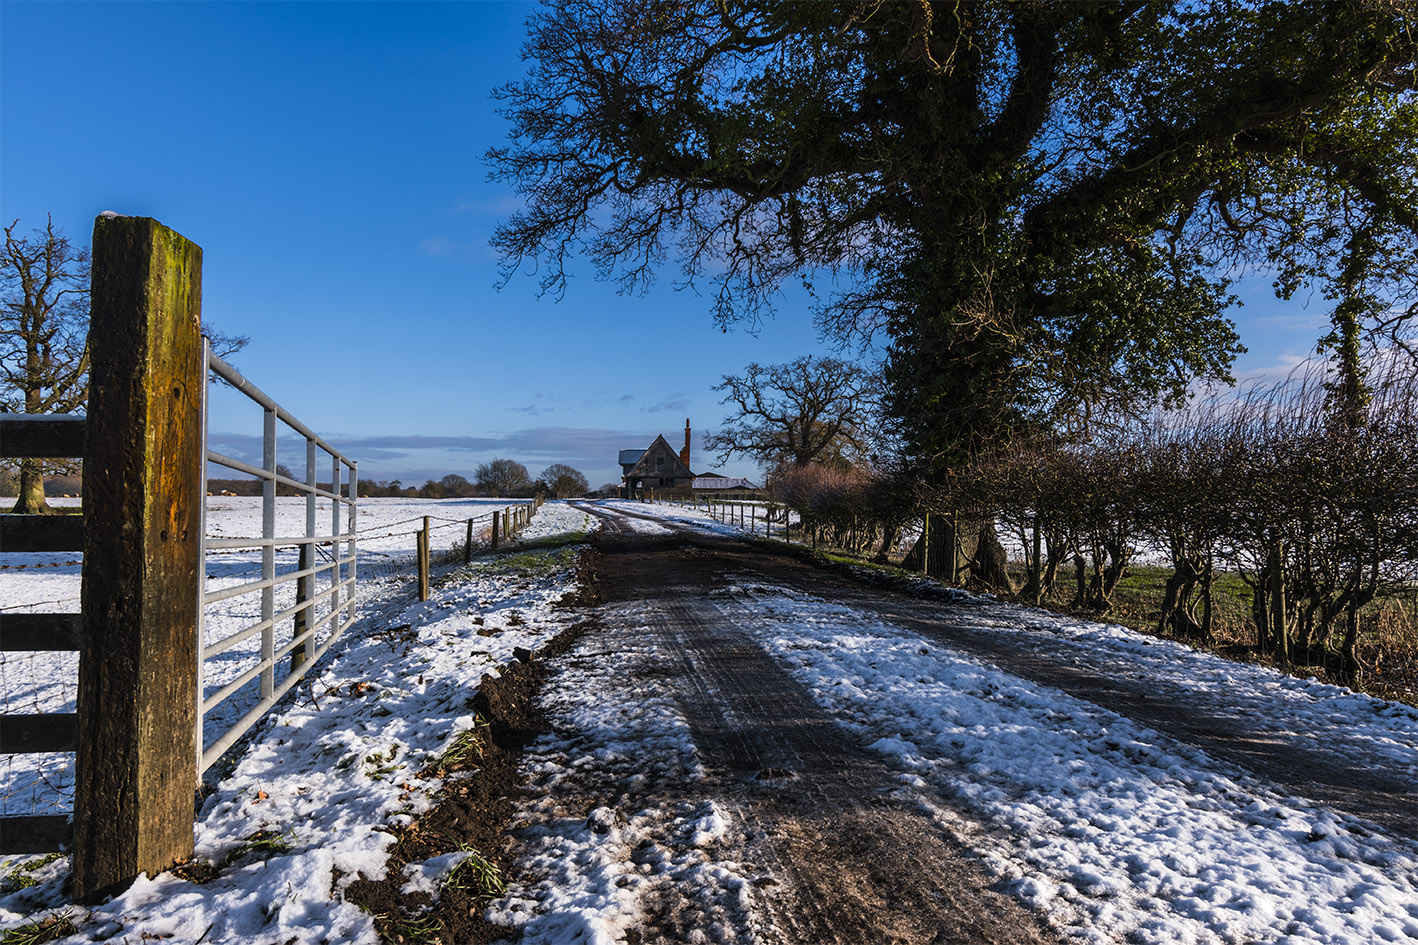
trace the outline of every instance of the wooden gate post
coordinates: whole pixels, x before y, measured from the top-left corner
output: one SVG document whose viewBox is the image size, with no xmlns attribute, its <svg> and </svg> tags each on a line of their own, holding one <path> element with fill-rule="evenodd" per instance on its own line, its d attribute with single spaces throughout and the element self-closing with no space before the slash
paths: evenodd
<svg viewBox="0 0 1418 945">
<path fill-rule="evenodd" d="M 292 623 L 293 637 L 299 639 L 314 622 L 313 606 L 305 606 L 296 611 Z M 306 663 L 313 649 L 310 644 L 314 641 L 310 640 L 293 648 L 289 655 L 289 672 L 294 672 Z M 296 580 L 296 601 L 297 605 L 307 603 L 312 595 L 313 579 L 308 575 L 303 575 Z M 298 560 L 297 571 L 304 572 L 310 568 L 310 550 L 313 546 L 307 542 L 298 546 Z"/>
<path fill-rule="evenodd" d="M 85 543 L 82 587 L 83 637 L 79 674 L 73 873 L 75 898 L 92 903 L 124 889 L 140 873 L 156 874 L 193 854 L 194 791 L 197 785 L 196 706 L 197 623 L 201 577 L 201 404 L 205 364 L 200 326 L 202 249 L 151 218 L 104 215 L 94 221 L 90 337 L 93 341 L 87 440 L 83 469 Z"/>
</svg>

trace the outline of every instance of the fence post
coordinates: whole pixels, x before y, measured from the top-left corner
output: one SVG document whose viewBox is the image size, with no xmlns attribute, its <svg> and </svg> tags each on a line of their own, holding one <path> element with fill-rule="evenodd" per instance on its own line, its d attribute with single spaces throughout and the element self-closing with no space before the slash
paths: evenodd
<svg viewBox="0 0 1418 945">
<path fill-rule="evenodd" d="M 307 606 L 297 610 L 293 618 L 293 638 L 299 638 L 310 625 L 310 612 L 311 608 Z M 309 640 L 291 650 L 289 658 L 289 672 L 294 672 L 307 661 Z M 306 603 L 310 597 L 308 576 L 300 576 L 296 583 L 296 605 Z M 304 571 L 309 567 L 308 544 L 301 544 L 298 548 L 298 571 Z"/>
<path fill-rule="evenodd" d="M 467 522 L 467 526 L 465 544 L 463 558 L 463 564 L 466 565 L 470 563 L 473 540 L 474 522 L 470 517 Z"/>
<path fill-rule="evenodd" d="M 308 541 L 300 547 L 299 570 L 305 570 L 312 568 L 316 559 L 316 547 L 313 539 L 317 533 L 318 499 L 314 491 L 318 488 L 318 455 L 315 441 L 308 438 L 306 446 L 306 480 L 309 491 L 306 496 L 306 525 L 305 534 Z M 314 634 L 301 649 L 302 655 L 298 662 L 293 651 L 291 665 L 292 671 L 313 657 L 316 651 L 316 640 Z M 315 593 L 315 575 L 310 575 L 297 584 L 297 595 L 302 600 L 308 601 Z M 313 606 L 301 610 L 302 628 L 314 626 L 315 611 Z"/>
<path fill-rule="evenodd" d="M 491 547 L 494 551 L 498 548 L 499 542 L 499 537 L 501 513 L 495 510 L 492 514 L 491 541 Z"/>
<path fill-rule="evenodd" d="M 429 597 L 430 547 L 430 516 L 424 516 L 422 529 L 418 534 L 418 589 L 420 601 L 427 601 Z"/>
<path fill-rule="evenodd" d="M 201 403 L 204 368 L 201 329 L 201 248 L 151 218 L 100 216 L 93 231 L 90 337 L 94 339 L 83 483 L 86 510 L 82 597 L 83 640 L 79 674 L 73 870 L 75 898 L 92 903 L 122 890 L 141 872 L 155 875 L 194 853 L 193 817 L 198 747 L 195 743 L 197 633 L 201 562 Z"/>
<path fill-rule="evenodd" d="M 1030 580 L 1034 593 L 1034 601 L 1037 605 L 1042 602 L 1043 595 L 1042 582 L 1042 518 L 1040 513 L 1036 511 L 1033 526 L 1033 556 Z"/>
<path fill-rule="evenodd" d="M 921 573 L 924 575 L 929 575 L 930 525 L 931 514 L 928 512 L 923 515 L 923 526 L 921 536 L 919 540 L 922 551 L 921 564 Z"/>
</svg>

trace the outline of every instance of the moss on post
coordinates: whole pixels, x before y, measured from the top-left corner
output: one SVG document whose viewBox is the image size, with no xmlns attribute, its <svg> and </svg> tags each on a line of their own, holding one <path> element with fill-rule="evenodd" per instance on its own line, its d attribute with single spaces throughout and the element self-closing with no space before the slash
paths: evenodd
<svg viewBox="0 0 1418 945">
<path fill-rule="evenodd" d="M 193 793 L 197 782 L 195 741 L 197 626 L 201 573 L 201 388 L 204 370 L 200 322 L 202 249 L 151 218 L 104 216 L 96 219 L 93 238 L 91 338 L 94 346 L 83 484 L 86 509 L 82 604 L 84 633 L 78 694 L 79 737 L 74 821 L 74 884 L 77 899 L 94 902 L 122 889 L 141 872 L 153 875 L 192 855 Z"/>
</svg>

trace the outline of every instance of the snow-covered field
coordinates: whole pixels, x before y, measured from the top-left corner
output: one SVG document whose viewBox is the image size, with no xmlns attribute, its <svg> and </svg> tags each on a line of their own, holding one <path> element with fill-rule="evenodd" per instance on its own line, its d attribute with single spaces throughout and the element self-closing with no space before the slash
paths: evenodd
<svg viewBox="0 0 1418 945">
<path fill-rule="evenodd" d="M 492 512 L 509 506 L 505 499 L 428 500 L 362 499 L 358 518 L 360 594 L 373 593 L 387 580 L 405 574 L 414 554 L 415 534 L 429 515 L 431 544 L 435 556 L 465 539 L 468 519 L 475 520 L 475 535 L 488 523 Z M 0 554 L 0 612 L 77 612 L 79 606 L 81 554 Z M 0 711 L 8 713 L 74 712 L 78 659 L 75 653 L 9 653 L 0 653 Z M 64 812 L 72 806 L 73 758 L 71 753 L 5 755 L 0 773 L 0 814 Z M 257 497 L 215 497 L 208 499 L 207 534 L 214 538 L 247 538 L 261 535 L 261 500 Z M 261 620 L 261 594 L 251 593 L 210 604 L 205 610 L 204 637 L 209 646 Z M 260 551 L 224 549 L 208 552 L 206 589 L 210 593 L 261 579 Z M 260 636 L 256 635 L 207 660 L 203 668 L 204 695 L 209 697 L 255 665 L 260 660 Z M 207 713 L 204 719 L 204 746 L 209 746 L 259 701 L 259 679 L 253 679 Z M 306 517 L 304 498 L 277 499 L 277 536 L 303 535 Z M 276 588 L 275 609 L 278 613 L 295 602 L 295 582 L 288 582 Z M 282 548 L 276 558 L 277 575 L 296 570 L 296 549 Z M 332 533 L 330 504 L 322 502 L 317 523 L 321 534 Z M 293 624 L 284 621 L 276 630 L 276 647 L 291 640 Z M 77 506 L 78 499 L 56 499 L 55 506 Z"/>
<path fill-rule="evenodd" d="M 408 576 L 376 576 L 362 584 L 361 618 L 289 700 L 265 718 L 222 771 L 199 815 L 196 828 L 197 858 L 224 865 L 212 881 L 199 885 L 170 874 L 141 879 L 123 895 L 93 910 L 64 905 L 61 884 L 68 865 L 61 859 L 33 871 L 34 886 L 0 895 L 0 928 L 14 928 L 58 910 L 71 913 L 80 931 L 66 941 L 254 942 L 377 942 L 370 916 L 339 897 L 337 888 L 357 878 L 382 878 L 392 837 L 384 828 L 408 822 L 432 805 L 441 782 L 417 774 L 475 720 L 470 705 L 481 677 L 510 662 L 517 646 L 534 651 L 574 619 L 552 604 L 575 586 L 576 545 L 515 557 L 481 557 L 470 567 L 447 566 L 457 574 L 423 603 L 413 600 Z M 536 515 L 522 539 L 581 532 L 589 526 L 585 514 L 553 502 Z M 361 532 L 377 514 L 392 533 L 412 515 L 445 514 L 454 503 L 391 502 L 384 508 L 361 514 Z M 442 857 L 437 865 L 413 864 L 410 876 L 424 882 L 456 865 L 458 857 Z M 280 852 L 256 852 L 250 837 L 278 836 L 286 848 Z M 10 877 L 29 857 L 0 862 L 0 877 Z M 477 505 L 453 513 L 472 518 Z"/>
</svg>

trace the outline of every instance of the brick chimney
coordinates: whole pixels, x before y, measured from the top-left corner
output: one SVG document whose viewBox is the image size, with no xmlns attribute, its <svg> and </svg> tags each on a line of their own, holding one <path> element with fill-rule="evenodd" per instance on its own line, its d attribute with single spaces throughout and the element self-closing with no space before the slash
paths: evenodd
<svg viewBox="0 0 1418 945">
<path fill-rule="evenodd" d="M 679 457 L 686 467 L 690 466 L 691 429 L 689 419 L 687 417 L 685 428 L 684 446 L 679 455 Z"/>
</svg>

